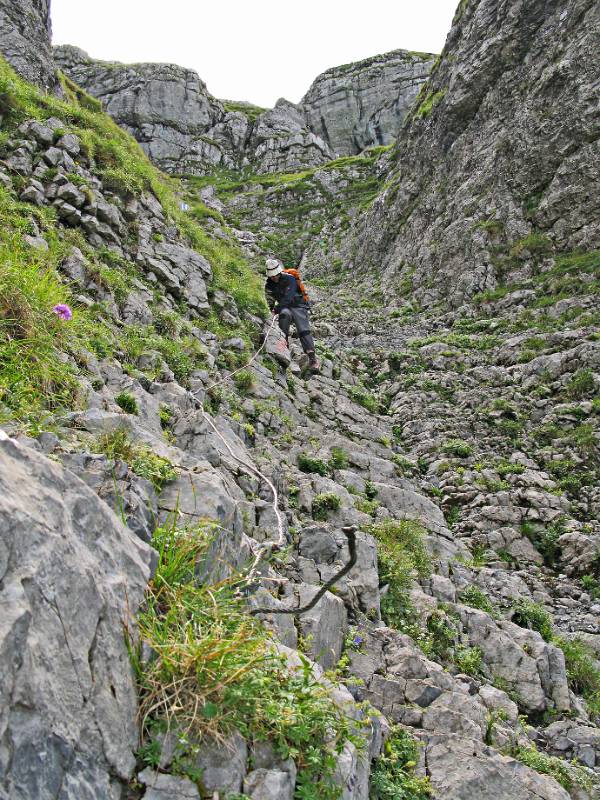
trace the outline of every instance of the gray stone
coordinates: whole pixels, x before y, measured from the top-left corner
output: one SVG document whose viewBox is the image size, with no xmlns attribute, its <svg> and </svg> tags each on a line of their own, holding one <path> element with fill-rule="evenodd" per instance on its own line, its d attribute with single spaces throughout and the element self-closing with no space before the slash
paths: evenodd
<svg viewBox="0 0 600 800">
<path fill-rule="evenodd" d="M 335 67 L 318 76 L 299 105 L 306 116 L 310 128 L 327 143 L 337 155 L 355 154 L 372 145 L 387 145 L 393 141 L 420 88 L 429 76 L 435 55 L 398 50 L 340 67 Z"/>
<path fill-rule="evenodd" d="M 308 643 L 309 650 L 313 658 L 318 664 L 326 669 L 333 667 L 340 658 L 347 624 L 346 613 L 342 600 L 327 591 L 313 608 L 299 617 L 300 630 Z M 297 588 L 299 606 L 303 606 L 312 600 L 318 588 L 301 583 Z"/>
<path fill-rule="evenodd" d="M 9 63 L 22 77 L 46 90 L 54 90 L 58 85 L 56 70 L 52 55 L 51 43 L 50 0 L 11 0 L 0 4 L 0 51 Z"/>
<path fill-rule="evenodd" d="M 0 441 L 0 557 L 3 609 L 0 626 L 1 715 L 0 788 L 15 800 L 56 798 L 60 786 L 64 800 L 80 800 L 83 791 L 98 797 L 116 797 L 120 780 L 127 781 L 133 773 L 138 740 L 136 688 L 123 635 L 123 622 L 137 612 L 148 577 L 151 551 L 126 529 L 112 511 L 73 474 L 38 454 L 9 440 Z"/>
<path fill-rule="evenodd" d="M 238 732 L 235 732 L 223 742 L 210 743 L 204 740 L 194 761 L 196 767 L 202 769 L 202 780 L 204 788 L 208 793 L 217 792 L 232 793 L 241 792 L 244 777 L 246 773 L 246 764 L 248 755 L 246 742 Z"/>
<path fill-rule="evenodd" d="M 146 790 L 143 796 L 144 800 L 200 800 L 200 794 L 196 785 L 188 778 L 154 772 L 149 768 L 147 768 L 137 775 L 139 782 L 146 786 Z"/>
<path fill-rule="evenodd" d="M 295 783 L 291 775 L 287 772 L 263 769 L 258 769 L 251 771 L 245 778 L 243 784 L 243 789 L 244 793 L 254 800 L 293 800 L 294 794 Z"/>
</svg>

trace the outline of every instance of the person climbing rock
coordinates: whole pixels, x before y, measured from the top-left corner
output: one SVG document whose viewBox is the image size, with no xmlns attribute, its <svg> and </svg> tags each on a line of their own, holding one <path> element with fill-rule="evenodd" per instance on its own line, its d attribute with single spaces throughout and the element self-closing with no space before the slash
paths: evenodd
<svg viewBox="0 0 600 800">
<path fill-rule="evenodd" d="M 315 352 L 314 340 L 311 333 L 309 317 L 310 303 L 305 289 L 296 270 L 284 270 L 282 263 L 278 259 L 270 258 L 266 260 L 267 279 L 265 286 L 265 292 L 268 305 L 275 315 L 279 315 L 279 326 L 285 336 L 289 347 L 289 332 L 292 321 L 295 324 L 302 348 L 309 360 L 309 368 L 314 372 L 319 371 L 319 364 Z"/>
</svg>

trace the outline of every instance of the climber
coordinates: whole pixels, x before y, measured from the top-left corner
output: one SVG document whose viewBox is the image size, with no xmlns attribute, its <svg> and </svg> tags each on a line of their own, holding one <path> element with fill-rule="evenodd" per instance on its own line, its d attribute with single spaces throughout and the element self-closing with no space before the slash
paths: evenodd
<svg viewBox="0 0 600 800">
<path fill-rule="evenodd" d="M 267 280 L 265 286 L 265 292 L 268 305 L 275 315 L 279 315 L 279 326 L 286 338 L 286 342 L 289 347 L 289 332 L 292 321 L 295 323 L 301 345 L 309 360 L 309 367 L 312 372 L 318 372 L 319 365 L 315 352 L 315 347 L 310 328 L 309 315 L 310 304 L 307 295 L 296 271 L 290 272 L 284 269 L 282 264 L 278 259 L 270 258 L 266 260 Z"/>
</svg>

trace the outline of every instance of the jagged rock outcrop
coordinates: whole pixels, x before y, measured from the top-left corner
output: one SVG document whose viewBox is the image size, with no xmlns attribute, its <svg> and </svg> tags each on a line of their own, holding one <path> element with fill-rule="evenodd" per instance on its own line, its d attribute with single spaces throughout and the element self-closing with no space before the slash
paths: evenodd
<svg viewBox="0 0 600 800">
<path fill-rule="evenodd" d="M 242 110 L 228 111 L 223 103 L 212 96 L 196 73 L 174 65 L 156 64 L 115 64 L 93 60 L 76 47 L 61 46 L 54 49 L 56 61 L 70 78 L 102 102 L 105 109 L 118 123 L 136 138 L 153 161 L 164 170 L 172 173 L 203 174 L 217 167 L 236 169 L 252 166 L 257 172 L 292 171 L 326 162 L 333 158 L 333 153 L 323 141 L 308 129 L 300 111 L 291 103 L 281 99 L 274 109 L 261 114 L 255 122 Z"/>
<path fill-rule="evenodd" d="M 50 0 L 0 0 L 0 51 L 15 70 L 27 80 L 44 89 L 51 90 L 55 89 L 57 84 L 56 70 L 52 56 L 51 39 Z"/>
<path fill-rule="evenodd" d="M 383 193 L 359 223 L 353 245 L 344 251 L 350 266 L 384 272 L 388 280 L 410 278 L 418 301 L 427 304 L 443 295 L 456 305 L 480 291 L 493 289 L 515 272 L 531 271 L 531 252 L 596 248 L 600 242 L 600 211 L 597 191 L 600 129 L 597 88 L 600 59 L 597 42 L 600 25 L 600 7 L 592 0 L 506 3 L 499 0 L 468 0 L 460 4 L 440 62 L 433 71 L 400 134 L 394 157 L 397 166 L 391 171 Z"/>
<path fill-rule="evenodd" d="M 370 146 L 390 144 L 396 137 L 406 114 L 423 84 L 427 80 L 435 60 L 435 55 L 398 50 L 361 61 L 330 69 L 318 76 L 300 103 L 310 128 L 326 142 L 338 156 L 358 153 Z"/>
<path fill-rule="evenodd" d="M 236 110 L 227 110 L 231 105 L 213 98 L 195 72 L 172 65 L 150 64 L 125 65 L 96 61 L 74 46 L 61 46 L 54 49 L 56 61 L 71 79 L 103 102 L 105 110 L 123 127 L 134 136 L 157 165 L 171 173 L 205 174 L 217 167 L 236 169 L 248 167 L 259 173 L 292 172 L 324 164 L 341 154 L 357 153 L 372 145 L 387 144 L 393 141 L 407 110 L 431 69 L 433 56 L 399 51 L 328 71 L 317 79 L 299 106 L 281 98 L 273 109 L 254 115 L 241 104 L 233 104 Z"/>
<path fill-rule="evenodd" d="M 75 475 L 39 453 L 17 444 L 2 433 L 0 441 L 0 569 L 2 612 L 0 616 L 0 732 L 0 795 L 18 800 L 95 797 L 120 798 L 122 781 L 127 781 L 135 764 L 134 753 L 139 744 L 136 688 L 124 637 L 126 628 L 133 632 L 134 617 L 143 597 L 154 553 L 126 528 L 109 507 Z"/>
</svg>

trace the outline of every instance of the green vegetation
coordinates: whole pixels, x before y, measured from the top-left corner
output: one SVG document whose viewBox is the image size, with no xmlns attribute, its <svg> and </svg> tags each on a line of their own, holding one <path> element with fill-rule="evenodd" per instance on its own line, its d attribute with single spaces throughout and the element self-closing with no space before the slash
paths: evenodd
<svg viewBox="0 0 600 800">
<path fill-rule="evenodd" d="M 165 337 L 158 346 L 151 327 L 124 328 L 118 332 L 105 322 L 101 308 L 78 307 L 67 283 L 61 277 L 57 268 L 76 244 L 90 261 L 94 279 L 113 292 L 118 303 L 123 301 L 130 289 L 132 276 L 139 278 L 135 268 L 110 252 L 90 249 L 81 233 L 58 226 L 54 209 L 18 202 L 11 191 L 2 186 L 0 190 L 0 214 L 4 223 L 0 235 L 0 257 L 3 267 L 0 277 L 0 422 L 15 418 L 25 426 L 39 426 L 44 416 L 64 407 L 70 409 L 82 402 L 75 363 L 85 366 L 85 350 L 100 357 L 149 349 L 159 349 L 179 379 L 184 380 L 194 367 L 186 351 L 196 349 L 200 343 L 174 341 Z M 216 238 L 180 209 L 176 182 L 157 172 L 137 143 L 100 110 L 98 104 L 65 80 L 67 101 L 42 93 L 22 79 L 0 58 L 0 114 L 2 118 L 2 135 L 6 137 L 23 121 L 32 118 L 42 121 L 54 116 L 65 121 L 61 133 L 76 133 L 93 172 L 103 181 L 104 186 L 124 196 L 149 191 L 159 199 L 168 218 L 211 263 L 214 277 L 213 286 L 231 293 L 241 309 L 262 315 L 266 312 L 261 284 L 239 248 L 226 239 Z M 48 251 L 28 246 L 22 235 L 35 233 L 37 227 L 48 244 Z M 71 307 L 72 319 L 61 319 L 52 309 L 59 304 Z M 209 324 L 219 332 L 214 320 Z"/>
<path fill-rule="evenodd" d="M 97 442 L 97 450 L 112 460 L 121 460 L 127 463 L 136 474 L 152 483 L 158 494 L 167 482 L 174 480 L 177 476 L 175 469 L 169 460 L 156 454 L 146 446 L 132 443 L 126 431 L 121 428 L 102 435 Z"/>
<path fill-rule="evenodd" d="M 333 493 L 322 493 L 315 496 L 312 502 L 312 515 L 315 520 L 325 521 L 327 519 L 329 511 L 335 511 L 339 509 L 341 504 L 341 501 L 339 497 Z"/>
<path fill-rule="evenodd" d="M 345 450 L 339 447 L 332 447 L 328 464 L 331 471 L 345 469 L 348 467 L 349 463 L 348 455 Z"/>
<path fill-rule="evenodd" d="M 139 408 L 135 397 L 130 393 L 126 392 L 122 392 L 114 398 L 116 403 L 124 412 L 134 415 L 139 415 Z"/>
<path fill-rule="evenodd" d="M 388 625 L 400 628 L 403 620 L 409 610 L 408 591 L 412 584 L 415 575 L 419 577 L 427 577 L 431 572 L 431 560 L 425 544 L 425 530 L 419 523 L 412 520 L 387 520 L 367 527 L 367 531 L 377 540 L 378 560 L 380 581 L 390 587 L 382 600 L 382 616 Z"/>
<path fill-rule="evenodd" d="M 529 745 L 517 744 L 511 752 L 512 756 L 537 772 L 551 776 L 562 786 L 567 790 L 571 790 L 580 787 L 587 791 L 591 790 L 593 786 L 591 775 L 582 768 L 557 757 L 549 755 L 538 750 L 533 743 Z"/>
<path fill-rule="evenodd" d="M 248 368 L 234 374 L 233 380 L 238 390 L 243 394 L 247 394 L 252 388 L 254 386 L 255 380 L 253 373 Z"/>
<path fill-rule="evenodd" d="M 600 598 L 600 582 L 593 576 L 588 574 L 581 577 L 581 582 L 584 590 L 590 594 L 592 600 L 596 600 Z"/>
<path fill-rule="evenodd" d="M 371 774 L 370 783 L 371 791 L 370 796 L 371 800 L 425 800 L 432 796 L 432 791 L 428 778 L 416 777 L 414 771 L 418 761 L 418 742 L 403 728 L 398 726 L 393 728 L 384 746 L 382 755 L 375 761 Z"/>
<path fill-rule="evenodd" d="M 561 535 L 565 532 L 564 527 L 564 519 L 559 517 L 556 521 L 546 526 L 525 521 L 521 525 L 521 531 L 523 535 L 527 536 L 543 557 L 545 565 L 553 568 L 560 555 L 560 547 L 558 541 Z"/>
<path fill-rule="evenodd" d="M 512 605 L 513 610 L 512 621 L 521 627 L 531 629 L 539 632 L 544 640 L 548 642 L 552 640 L 553 636 L 552 617 L 542 606 L 526 598 L 521 598 Z"/>
<path fill-rule="evenodd" d="M 328 474 L 329 470 L 329 465 L 322 460 L 305 453 L 300 453 L 298 456 L 298 466 L 301 471 L 307 473 L 315 473 L 325 477 Z"/>
<path fill-rule="evenodd" d="M 447 93 L 447 89 L 442 89 L 434 92 L 431 88 L 425 94 L 414 113 L 415 118 L 422 119 L 428 118 L 431 114 L 435 106 L 441 102 Z"/>
<path fill-rule="evenodd" d="M 565 392 L 570 398 L 577 399 L 583 399 L 594 392 L 595 388 L 594 375 L 592 368 L 582 368 L 576 372 L 565 388 Z"/>
<path fill-rule="evenodd" d="M 596 720 L 600 719 L 600 671 L 593 651 L 579 638 L 567 639 L 558 636 L 553 642 L 561 648 L 564 654 L 569 684 L 573 691 L 583 696 L 590 712 Z"/>
<path fill-rule="evenodd" d="M 201 584 L 196 576 L 196 564 L 204 557 L 211 540 L 210 526 L 182 530 L 168 524 L 155 532 L 153 544 L 159 555 L 158 565 L 148 590 L 145 607 L 139 617 L 139 639 L 157 655 L 151 659 L 142 659 L 140 650 L 131 641 L 130 650 L 140 693 L 142 726 L 146 747 L 152 736 L 153 726 L 162 724 L 185 731 L 190 739 L 221 736 L 236 728 L 249 741 L 270 741 L 282 760 L 293 756 L 298 766 L 297 796 L 307 800 L 337 800 L 341 791 L 331 782 L 337 754 L 353 737 L 349 721 L 331 700 L 328 688 L 316 681 L 308 660 L 298 669 L 288 668 L 285 658 L 277 654 L 261 624 L 244 613 L 244 600 L 235 596 L 235 578 L 213 585 Z"/>
<path fill-rule="evenodd" d="M 463 458 L 469 457 L 473 451 L 471 445 L 464 441 L 459 439 L 449 439 L 442 446 L 442 450 L 445 454 Z"/>
<path fill-rule="evenodd" d="M 534 255 L 548 255 L 552 250 L 552 242 L 545 236 L 536 232 L 532 233 L 520 240 L 510 249 L 510 256 L 520 256 L 525 250 Z"/>
<path fill-rule="evenodd" d="M 258 117 L 263 113 L 267 111 L 267 109 L 242 101 L 232 101 L 226 100 L 221 102 L 223 102 L 223 106 L 226 112 L 238 112 L 243 114 L 248 118 L 250 122 L 255 122 Z"/>
<path fill-rule="evenodd" d="M 353 386 L 348 388 L 348 393 L 352 400 L 368 410 L 372 413 L 380 413 L 380 404 L 378 399 L 372 394 L 362 387 L 357 387 Z"/>
<path fill-rule="evenodd" d="M 474 585 L 470 585 L 460 593 L 460 602 L 466 605 L 476 609 L 482 610 L 490 614 L 492 614 L 494 610 L 493 606 L 486 593 L 478 587 Z"/>
<path fill-rule="evenodd" d="M 483 653 L 478 647 L 457 646 L 454 652 L 453 659 L 457 669 L 461 672 L 472 677 L 482 677 L 483 673 Z"/>
</svg>

